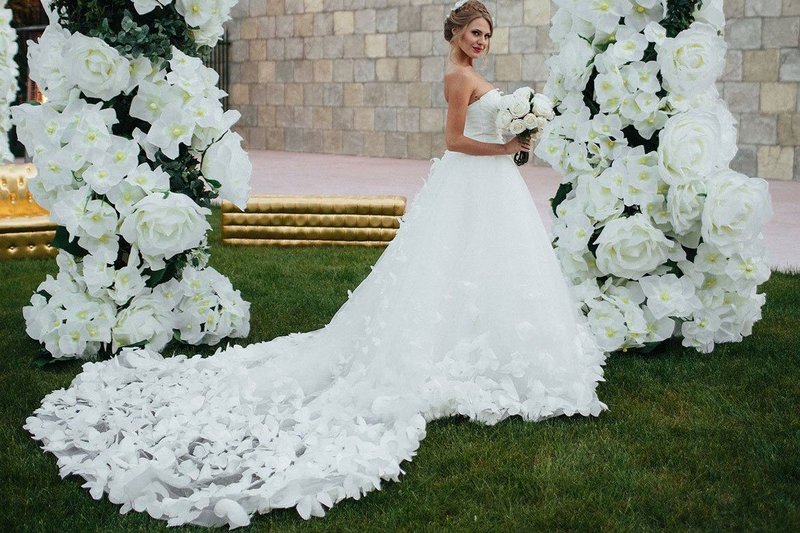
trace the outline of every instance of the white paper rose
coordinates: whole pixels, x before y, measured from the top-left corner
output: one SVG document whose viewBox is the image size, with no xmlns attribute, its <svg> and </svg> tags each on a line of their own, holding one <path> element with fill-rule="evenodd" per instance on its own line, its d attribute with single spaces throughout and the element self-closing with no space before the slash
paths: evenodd
<svg viewBox="0 0 800 533">
<path fill-rule="evenodd" d="M 659 135 L 659 143 L 658 152 L 660 173 L 663 180 L 671 185 L 678 185 L 692 180 L 706 177 L 714 171 L 724 167 L 730 162 L 728 147 L 720 146 L 720 140 L 729 137 L 728 129 L 733 125 L 723 122 L 719 114 L 703 109 L 699 109 L 681 113 L 670 118 Z"/>
<path fill-rule="evenodd" d="M 597 266 L 602 273 L 630 279 L 638 279 L 650 272 L 666 261 L 675 244 L 664 236 L 662 232 L 653 226 L 647 217 L 642 214 L 636 214 L 629 217 L 612 220 L 606 224 L 596 241 L 599 246 L 596 253 L 597 261 Z"/>
<path fill-rule="evenodd" d="M 706 183 L 707 194 L 702 215 L 702 236 L 704 241 L 713 245 L 723 252 L 730 253 L 755 240 L 761 232 L 764 224 L 768 221 L 772 214 L 771 202 L 766 181 L 759 178 L 750 178 L 732 170 L 726 169 L 712 175 Z"/>
<path fill-rule="evenodd" d="M 165 194 L 155 193 L 145 197 L 134 205 L 133 212 L 125 218 L 121 225 L 119 232 L 129 243 L 136 245 L 143 254 L 153 256 L 161 256 L 168 259 L 175 255 L 200 245 L 210 227 L 205 218 L 211 210 L 201 207 L 184 194 L 176 193 Z"/>
<path fill-rule="evenodd" d="M 673 38 L 668 38 L 661 42 L 658 52 L 658 61 L 664 81 L 664 85 L 671 91 L 686 95 L 705 91 L 709 86 L 713 85 L 724 69 L 727 46 L 723 38 L 719 36 L 716 29 L 708 24 L 696 22 Z"/>
<path fill-rule="evenodd" d="M 216 180 L 221 184 L 219 196 L 232 202 L 241 209 L 245 209 L 250 190 L 250 180 L 252 172 L 252 165 L 247 154 L 241 146 L 242 138 L 237 133 L 229 132 L 218 141 L 210 146 L 204 155 L 201 168 L 204 176 L 208 179 Z"/>
<path fill-rule="evenodd" d="M 130 69 L 128 60 L 123 57 L 113 48 L 101 39 L 90 37 L 77 33 L 70 36 L 64 46 L 63 55 L 65 64 L 70 66 L 65 71 L 65 75 L 70 82 L 79 87 L 84 94 L 91 97 L 107 100 L 123 92 L 128 86 L 130 78 Z"/>
</svg>

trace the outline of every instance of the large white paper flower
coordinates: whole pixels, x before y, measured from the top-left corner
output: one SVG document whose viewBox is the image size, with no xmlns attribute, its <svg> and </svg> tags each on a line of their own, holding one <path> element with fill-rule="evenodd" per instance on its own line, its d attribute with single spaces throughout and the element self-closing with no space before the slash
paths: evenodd
<svg viewBox="0 0 800 533">
<path fill-rule="evenodd" d="M 201 168 L 204 176 L 208 179 L 216 180 L 221 184 L 219 196 L 232 202 L 241 209 L 245 209 L 250 191 L 250 180 L 252 172 L 252 165 L 247 154 L 241 146 L 242 138 L 237 133 L 229 132 L 218 141 L 210 146 L 204 155 Z"/>
<path fill-rule="evenodd" d="M 658 61 L 664 81 L 664 85 L 671 91 L 686 95 L 705 91 L 709 86 L 713 85 L 724 69 L 727 45 L 722 37 L 718 35 L 717 30 L 708 24 L 696 22 L 673 38 L 667 38 L 661 44 L 658 52 Z"/>
<path fill-rule="evenodd" d="M 596 241 L 599 246 L 596 253 L 597 261 L 597 266 L 602 273 L 630 279 L 638 279 L 650 272 L 666 261 L 675 244 L 664 236 L 662 232 L 653 226 L 647 217 L 640 213 L 629 217 L 612 220 L 606 224 Z"/>
<path fill-rule="evenodd" d="M 210 227 L 205 218 L 211 211 L 206 208 L 202 208 L 187 196 L 179 193 L 171 193 L 166 196 L 162 193 L 155 193 L 145 197 L 134 205 L 133 212 L 123 220 L 119 232 L 129 243 L 136 245 L 143 254 L 162 257 L 169 259 L 175 255 L 200 245 Z"/>
<path fill-rule="evenodd" d="M 91 97 L 107 100 L 123 92 L 128 86 L 130 79 L 130 69 L 128 60 L 119 54 L 116 50 L 99 38 L 88 37 L 79 33 L 71 34 L 64 45 L 63 60 L 70 67 L 65 70 L 65 75 L 70 82 L 79 87 L 84 94 Z"/>
<path fill-rule="evenodd" d="M 723 123 L 721 116 L 711 110 L 697 109 L 678 114 L 670 118 L 659 135 L 659 167 L 663 181 L 671 185 L 676 185 L 707 176 L 713 172 L 726 166 L 730 162 L 728 146 L 720 146 L 720 140 L 731 136 L 728 130 L 733 124 Z"/>
<path fill-rule="evenodd" d="M 706 183 L 707 195 L 702 215 L 702 237 L 705 242 L 712 244 L 725 253 L 736 251 L 755 240 L 761 232 L 763 225 L 768 221 L 772 214 L 771 202 L 766 181 L 759 178 L 750 178 L 732 170 L 726 169 L 712 175 Z"/>
</svg>

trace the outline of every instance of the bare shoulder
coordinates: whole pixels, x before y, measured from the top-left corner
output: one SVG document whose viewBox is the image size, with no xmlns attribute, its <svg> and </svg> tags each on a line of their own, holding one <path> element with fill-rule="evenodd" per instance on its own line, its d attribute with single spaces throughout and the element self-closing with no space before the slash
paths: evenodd
<svg viewBox="0 0 800 533">
<path fill-rule="evenodd" d="M 444 80 L 446 85 L 473 86 L 477 84 L 478 80 L 478 76 L 472 68 L 464 66 L 454 65 L 450 64 L 446 70 Z"/>
<path fill-rule="evenodd" d="M 444 85 L 445 99 L 449 101 L 451 94 L 457 93 L 471 95 L 479 83 L 479 79 L 476 73 L 471 68 L 462 66 L 450 65 L 447 69 L 444 76 Z"/>
</svg>

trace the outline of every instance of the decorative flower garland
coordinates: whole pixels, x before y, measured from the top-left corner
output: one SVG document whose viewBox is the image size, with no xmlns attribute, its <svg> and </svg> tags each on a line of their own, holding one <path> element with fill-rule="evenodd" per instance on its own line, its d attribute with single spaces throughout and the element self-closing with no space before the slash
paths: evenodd
<svg viewBox="0 0 800 533">
<path fill-rule="evenodd" d="M 545 130 L 535 153 L 558 170 L 564 179 L 554 200 L 554 247 L 600 345 L 609 352 L 634 347 L 648 349 L 673 336 L 682 337 L 682 344 L 709 353 L 716 343 L 740 341 L 760 318 L 765 297 L 756 288 L 770 277 L 760 230 L 772 213 L 766 182 L 728 169 L 737 149 L 735 121 L 714 86 L 724 67 L 726 45 L 721 33 L 725 23 L 721 0 L 682 0 L 633 0 L 603 4 L 562 2 L 552 21 L 551 38 L 560 45 L 560 53 L 549 60 L 550 73 L 545 92 L 555 99 L 560 114 Z"/>
<path fill-rule="evenodd" d="M 90 358 L 114 353 L 126 346 L 146 346 L 160 351 L 173 337 L 193 344 L 218 342 L 225 337 L 243 337 L 249 333 L 249 305 L 222 275 L 207 265 L 208 206 L 219 195 L 243 207 L 248 197 L 251 166 L 238 135 L 229 130 L 239 117 L 238 111 L 223 111 L 220 99 L 226 94 L 216 87 L 219 76 L 196 56 L 219 40 L 234 1 L 133 1 L 134 13 L 128 0 L 55 0 L 46 6 L 51 21 L 38 42 L 29 48 L 30 77 L 40 85 L 48 101 L 43 105 L 20 105 L 11 111 L 20 137 L 39 172 L 29 185 L 36 201 L 49 210 L 59 226 L 54 244 L 59 248 L 59 275 L 42 283 L 23 312 L 29 335 L 42 343 L 53 358 Z"/>
<path fill-rule="evenodd" d="M 8 136 L 11 127 L 10 114 L 10 106 L 16 97 L 17 91 L 18 68 L 15 62 L 15 56 L 18 50 L 17 37 L 16 31 L 11 27 L 12 11 L 6 8 L 6 0 L 0 0 L 0 162 L 11 161 L 15 158 L 9 149 Z"/>
</svg>

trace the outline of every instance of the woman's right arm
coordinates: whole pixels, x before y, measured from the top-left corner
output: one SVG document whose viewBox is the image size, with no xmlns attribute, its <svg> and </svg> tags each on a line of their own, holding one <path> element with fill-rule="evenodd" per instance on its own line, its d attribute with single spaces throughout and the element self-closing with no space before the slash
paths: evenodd
<svg viewBox="0 0 800 533">
<path fill-rule="evenodd" d="M 504 144 L 486 143 L 464 136 L 464 130 L 466 119 L 467 109 L 470 97 L 474 88 L 474 80 L 465 72 L 459 70 L 445 75 L 445 85 L 448 98 L 448 109 L 445 130 L 446 148 L 451 151 L 465 153 L 471 155 L 508 155 L 530 149 L 530 143 L 523 142 L 515 137 Z"/>
</svg>

